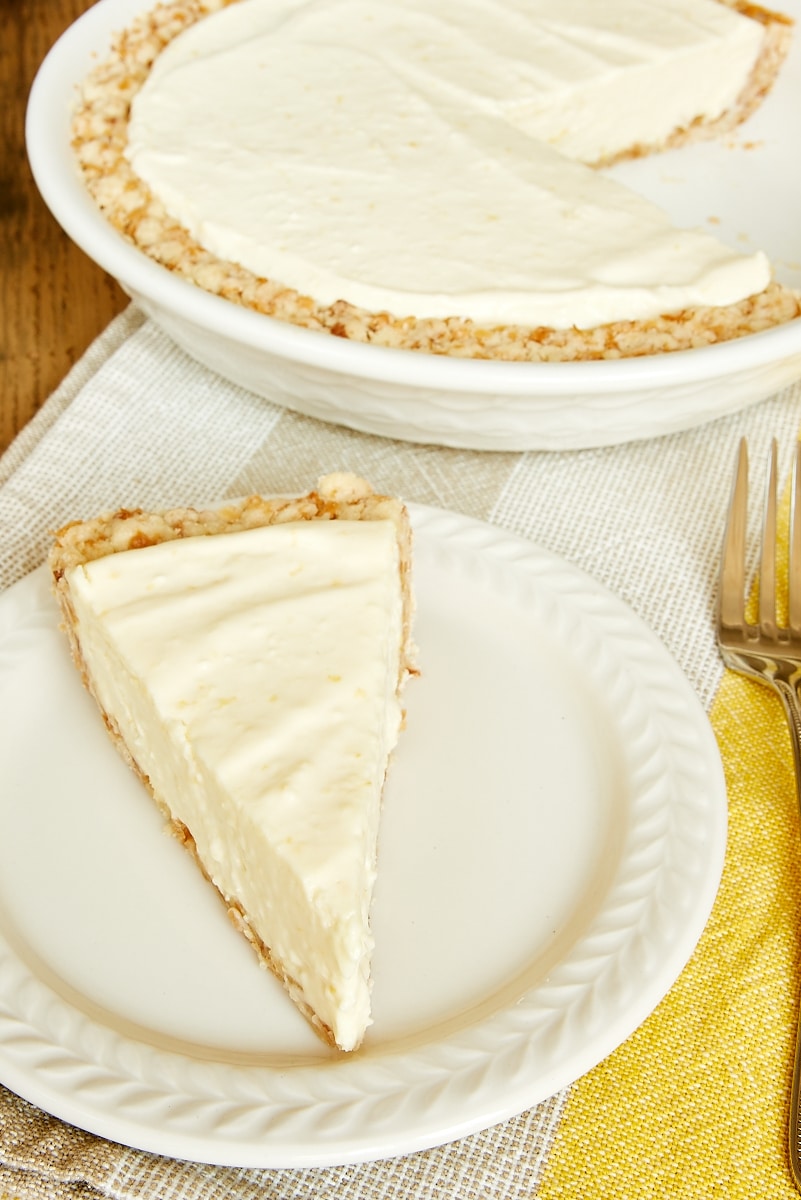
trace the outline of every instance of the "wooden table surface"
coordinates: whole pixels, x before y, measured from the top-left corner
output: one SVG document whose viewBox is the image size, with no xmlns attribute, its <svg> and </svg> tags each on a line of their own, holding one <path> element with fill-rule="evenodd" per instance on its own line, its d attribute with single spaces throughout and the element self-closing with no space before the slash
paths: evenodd
<svg viewBox="0 0 801 1200">
<path fill-rule="evenodd" d="M 71 243 L 55 222 L 39 196 L 28 167 L 24 143 L 24 121 L 28 92 L 39 64 L 60 33 L 90 5 L 90 0 L 1 0 L 0 11 L 0 453 L 20 430 L 26 424 L 90 343 L 129 301 L 116 284 Z"/>
</svg>

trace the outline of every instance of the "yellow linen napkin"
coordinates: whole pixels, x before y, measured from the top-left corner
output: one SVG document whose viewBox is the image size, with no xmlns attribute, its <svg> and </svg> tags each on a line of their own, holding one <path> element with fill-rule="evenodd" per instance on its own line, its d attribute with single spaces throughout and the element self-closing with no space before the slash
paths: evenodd
<svg viewBox="0 0 801 1200">
<path fill-rule="evenodd" d="M 729 836 L 721 886 L 711 917 L 692 959 L 668 996 L 633 1036 L 572 1089 L 538 1194 L 540 1200 L 564 1198 L 669 1196 L 673 1200 L 719 1197 L 749 1200 L 797 1196 L 787 1163 L 789 1099 L 801 975 L 801 837 L 789 732 L 780 699 L 766 687 L 727 670 L 709 713 L 721 751 L 729 796 Z M 787 537 L 786 502 L 779 535 L 783 562 Z"/>
</svg>

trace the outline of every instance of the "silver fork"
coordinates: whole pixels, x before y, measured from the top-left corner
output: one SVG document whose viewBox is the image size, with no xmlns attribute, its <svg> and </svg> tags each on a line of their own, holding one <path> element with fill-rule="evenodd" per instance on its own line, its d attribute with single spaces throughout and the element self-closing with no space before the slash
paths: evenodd
<svg viewBox="0 0 801 1200">
<path fill-rule="evenodd" d="M 759 573 L 758 623 L 747 623 L 745 612 L 748 457 L 746 439 L 741 440 L 725 532 L 720 572 L 717 635 L 722 660 L 730 667 L 773 687 L 782 699 L 790 730 L 794 756 L 797 795 L 801 801 L 801 584 L 801 452 L 797 446 L 792 477 L 788 571 L 787 620 L 780 624 L 777 615 L 776 547 L 777 501 L 776 497 L 777 445 L 772 441 L 764 505 Z M 796 1187 L 801 1191 L 801 1024 L 799 1020 L 791 1093 L 789 1133 L 789 1160 Z"/>
</svg>

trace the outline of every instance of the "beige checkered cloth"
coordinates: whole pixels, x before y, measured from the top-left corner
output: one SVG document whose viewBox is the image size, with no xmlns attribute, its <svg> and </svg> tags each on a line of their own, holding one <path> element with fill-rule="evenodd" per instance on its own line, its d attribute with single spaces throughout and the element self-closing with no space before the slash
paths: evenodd
<svg viewBox="0 0 801 1200">
<path fill-rule="evenodd" d="M 780 439 L 784 472 L 801 419 L 801 389 L 797 386 L 747 411 L 682 434 L 630 445 L 575 453 L 484 453 L 425 447 L 379 439 L 324 425 L 280 409 L 217 378 L 193 363 L 132 307 L 111 325 L 0 461 L 0 589 L 41 564 L 53 529 L 68 520 L 118 506 L 156 506 L 208 502 L 252 491 L 298 491 L 328 470 L 349 469 L 369 478 L 376 488 L 490 521 L 542 544 L 591 573 L 629 603 L 664 641 L 708 708 L 722 674 L 713 638 L 714 577 L 732 464 L 739 437 L 747 433 L 758 462 L 773 435 Z M 271 1197 L 280 1200 L 457 1196 L 465 1200 L 535 1197 L 564 1114 L 567 1092 L 488 1131 L 440 1148 L 382 1163 L 324 1169 L 270 1171 L 224 1168 L 174 1161 L 113 1144 L 65 1125 L 0 1087 L 0 1200 L 105 1196 L 178 1199 Z"/>
</svg>

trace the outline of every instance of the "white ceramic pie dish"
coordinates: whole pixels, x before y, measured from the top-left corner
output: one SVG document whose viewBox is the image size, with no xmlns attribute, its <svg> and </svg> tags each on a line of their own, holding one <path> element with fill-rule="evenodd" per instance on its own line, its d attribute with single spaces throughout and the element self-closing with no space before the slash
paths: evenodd
<svg viewBox="0 0 801 1200">
<path fill-rule="evenodd" d="M 44 61 L 32 88 L 27 115 L 27 145 L 31 167 L 42 196 L 63 229 L 97 264 L 113 276 L 149 317 L 194 358 L 230 380 L 274 402 L 310 416 L 378 435 L 457 447 L 492 450 L 575 449 L 612 444 L 684 430 L 763 399 L 801 377 L 801 320 L 729 343 L 686 352 L 615 361 L 539 364 L 463 360 L 365 345 L 301 329 L 245 309 L 203 291 L 170 273 L 130 245 L 102 216 L 81 181 L 70 145 L 70 118 L 76 86 L 108 50 L 112 36 L 153 3 L 149 0 L 100 0 L 63 34 Z M 715 223 L 719 236 L 749 249 L 761 247 L 770 254 L 781 282 L 801 287 L 801 226 L 794 217 L 801 201 L 801 162 L 794 148 L 801 102 L 801 48 L 797 38 L 776 87 L 758 113 L 725 143 L 707 143 L 616 168 L 614 173 L 658 202 L 683 224 Z M 801 0 L 785 0 L 781 10 L 801 18 Z"/>
</svg>

